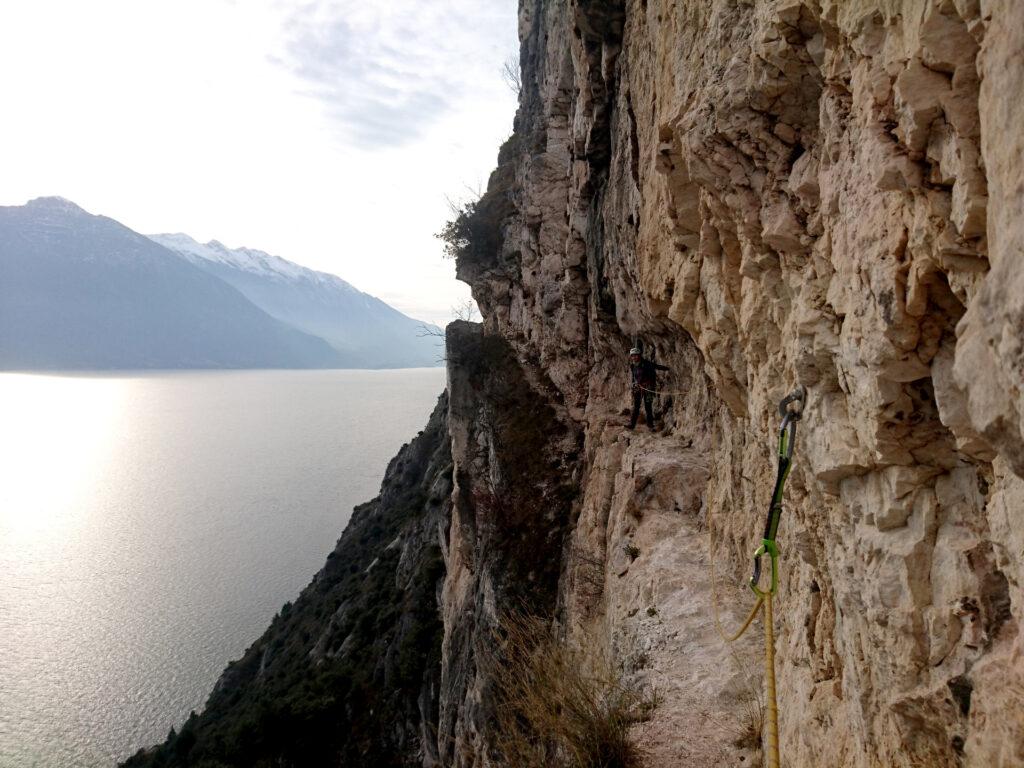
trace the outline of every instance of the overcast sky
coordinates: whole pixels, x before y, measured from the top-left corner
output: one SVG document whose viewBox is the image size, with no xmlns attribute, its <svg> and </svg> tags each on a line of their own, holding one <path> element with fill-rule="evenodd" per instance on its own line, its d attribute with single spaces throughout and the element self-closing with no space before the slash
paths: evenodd
<svg viewBox="0 0 1024 768">
<path fill-rule="evenodd" d="M 316 2 L 265 0 L 30 0 L 0 4 L 0 205 L 19 205 L 37 196 L 59 195 L 144 233 L 185 232 L 199 240 L 255 247 L 339 276 L 418 318 L 441 323 L 467 294 L 434 236 L 449 216 L 447 198 L 465 199 L 468 190 L 484 187 L 501 142 L 509 135 L 517 99 L 501 77 L 502 64 L 517 54 L 516 0 L 335 0 Z"/>
</svg>

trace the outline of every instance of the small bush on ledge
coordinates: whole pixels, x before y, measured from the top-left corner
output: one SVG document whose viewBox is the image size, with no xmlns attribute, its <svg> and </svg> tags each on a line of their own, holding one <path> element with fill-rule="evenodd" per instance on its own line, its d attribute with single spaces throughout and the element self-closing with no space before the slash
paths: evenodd
<svg viewBox="0 0 1024 768">
<path fill-rule="evenodd" d="M 496 262 L 502 246 L 505 224 L 516 210 L 512 198 L 515 179 L 515 163 L 518 156 L 520 142 L 514 134 L 502 147 L 499 153 L 499 166 L 492 174 L 486 191 L 475 199 L 460 205 L 451 203 L 452 218 L 436 236 L 443 242 L 445 255 L 456 260 L 459 266 L 488 265 Z"/>
<path fill-rule="evenodd" d="M 453 219 L 447 222 L 437 236 L 444 244 L 445 255 L 459 262 L 467 261 L 476 264 L 484 264 L 494 262 L 502 244 L 502 226 L 512 207 L 489 193 L 475 201 L 470 201 L 459 207 L 453 207 Z"/>
<path fill-rule="evenodd" d="M 488 662 L 495 686 L 496 720 L 492 748 L 497 764 L 518 768 L 635 768 L 640 765 L 639 749 L 631 737 L 632 726 L 649 719 L 657 705 L 657 697 L 651 692 L 624 681 L 623 675 L 604 660 L 598 660 L 557 640 L 547 622 L 536 617 L 512 613 L 503 620 L 497 639 L 497 648 Z"/>
</svg>

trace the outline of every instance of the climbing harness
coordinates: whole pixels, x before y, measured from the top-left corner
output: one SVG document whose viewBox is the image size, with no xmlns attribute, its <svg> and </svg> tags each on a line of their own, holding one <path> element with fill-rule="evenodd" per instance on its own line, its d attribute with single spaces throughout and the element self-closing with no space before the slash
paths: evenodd
<svg viewBox="0 0 1024 768">
<path fill-rule="evenodd" d="M 772 600 L 778 588 L 778 550 L 776 539 L 782 508 L 784 485 L 790 471 L 795 444 L 797 422 L 801 419 L 806 399 L 806 390 L 801 384 L 779 403 L 779 413 L 782 418 L 778 444 L 778 469 L 762 540 L 753 555 L 753 574 L 748 583 L 757 598 L 754 605 L 739 630 L 730 636 L 725 633 L 720 622 L 714 576 L 713 537 L 711 541 L 711 564 L 712 598 L 715 626 L 723 640 L 728 643 L 735 641 L 745 633 L 763 606 L 765 634 L 765 680 L 767 704 L 766 721 L 766 737 L 769 768 L 779 768 L 778 716 L 774 657 L 775 651 Z M 761 589 L 762 557 L 769 556 L 771 571 L 767 589 Z"/>
</svg>

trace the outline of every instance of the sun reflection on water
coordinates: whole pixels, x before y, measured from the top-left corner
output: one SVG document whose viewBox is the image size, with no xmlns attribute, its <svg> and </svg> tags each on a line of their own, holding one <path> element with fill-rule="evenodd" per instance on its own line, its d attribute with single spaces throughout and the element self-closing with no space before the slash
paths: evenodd
<svg viewBox="0 0 1024 768">
<path fill-rule="evenodd" d="M 1 548 L 15 551 L 53 544 L 75 533 L 85 521 L 92 505 L 84 501 L 92 498 L 103 475 L 102 469 L 111 457 L 119 414 L 131 383 L 130 379 L 46 376 L 31 374 L 0 374 L 0 429 L 4 433 L 0 445 L 0 539 L 4 542 Z"/>
<path fill-rule="evenodd" d="M 0 767 L 97 768 L 113 765 L 142 746 L 155 743 L 202 703 L 227 662 L 241 654 L 284 603 L 298 593 L 323 562 L 352 507 L 375 494 L 385 465 L 404 440 L 422 425 L 443 386 L 443 371 L 173 372 L 60 376 L 0 374 Z"/>
</svg>

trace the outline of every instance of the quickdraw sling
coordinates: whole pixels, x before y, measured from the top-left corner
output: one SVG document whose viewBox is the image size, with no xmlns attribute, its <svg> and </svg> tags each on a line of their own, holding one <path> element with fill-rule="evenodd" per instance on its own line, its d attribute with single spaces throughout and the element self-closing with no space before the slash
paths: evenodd
<svg viewBox="0 0 1024 768">
<path fill-rule="evenodd" d="M 716 596 L 714 590 L 713 541 L 711 547 L 713 605 L 716 628 L 725 642 L 732 642 L 742 636 L 763 606 L 765 635 L 765 675 L 767 704 L 765 741 L 769 768 L 780 768 L 778 726 L 778 715 L 774 659 L 773 597 L 777 593 L 779 552 L 776 540 L 782 509 L 782 502 L 785 482 L 790 472 L 795 444 L 797 422 L 801 419 L 806 399 L 806 389 L 800 385 L 779 403 L 779 413 L 782 418 L 778 442 L 778 468 L 762 540 L 753 555 L 753 573 L 748 584 L 758 599 L 739 630 L 729 637 L 721 627 Z M 761 589 L 762 557 L 769 556 L 771 571 L 767 589 Z"/>
</svg>

